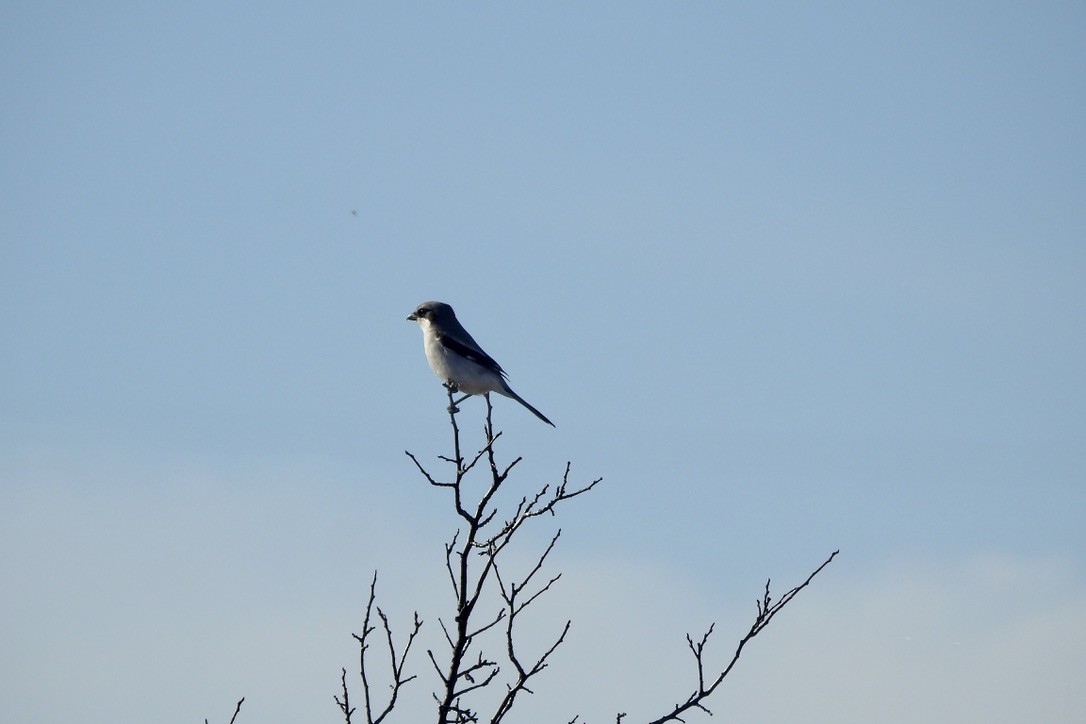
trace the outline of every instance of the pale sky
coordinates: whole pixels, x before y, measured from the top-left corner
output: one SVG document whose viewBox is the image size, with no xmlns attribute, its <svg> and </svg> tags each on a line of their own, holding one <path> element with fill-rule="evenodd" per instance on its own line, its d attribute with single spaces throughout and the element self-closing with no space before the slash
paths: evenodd
<svg viewBox="0 0 1086 724">
<path fill-rule="evenodd" d="M 839 547 L 841 555 L 750 648 L 710 707 L 722 722 L 1081 722 L 1086 710 L 1086 184 L 1086 10 L 1078 3 L 410 3 L 0 4 L 0 636 L 0 715 L 8 722 L 224 722 L 244 695 L 239 724 L 342 721 L 333 701 L 341 666 L 350 669 L 370 574 L 379 569 L 381 603 L 403 627 L 418 607 L 436 647 L 447 604 L 441 545 L 456 530 L 444 497 L 419 478 L 403 450 L 429 460 L 449 451 L 444 392 L 425 364 L 418 328 L 404 319 L 421 300 L 447 301 L 524 397 L 557 423 L 553 430 L 509 400 L 495 400 L 505 457 L 524 456 L 514 494 L 557 479 L 569 459 L 575 479 L 605 482 L 523 538 L 524 560 L 560 526 L 564 532 L 552 568 L 566 574 L 536 616 L 541 638 L 572 617 L 571 637 L 524 702 L 521 721 L 645 721 L 685 696 L 693 672 L 683 637 L 716 622 L 720 664 L 747 628 L 766 577 L 783 593 Z M 428 721 L 433 678 L 422 648 L 400 722 Z M 483 403 L 463 403 L 464 429 L 477 434 Z"/>
</svg>

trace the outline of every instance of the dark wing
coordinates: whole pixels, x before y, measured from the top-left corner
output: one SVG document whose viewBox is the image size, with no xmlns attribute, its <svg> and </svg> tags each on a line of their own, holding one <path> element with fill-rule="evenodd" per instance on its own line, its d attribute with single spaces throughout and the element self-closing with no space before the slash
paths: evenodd
<svg viewBox="0 0 1086 724">
<path fill-rule="evenodd" d="M 437 338 L 443 346 L 451 352 L 469 360 L 504 377 L 506 373 L 495 360 L 479 348 L 469 346 L 447 334 L 438 333 Z"/>
</svg>

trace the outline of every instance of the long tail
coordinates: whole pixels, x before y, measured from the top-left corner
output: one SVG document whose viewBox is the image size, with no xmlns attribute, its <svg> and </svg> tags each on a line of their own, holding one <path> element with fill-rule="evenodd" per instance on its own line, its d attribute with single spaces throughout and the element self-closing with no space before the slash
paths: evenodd
<svg viewBox="0 0 1086 724">
<path fill-rule="evenodd" d="M 504 386 L 504 391 L 499 391 L 503 394 L 508 397 L 517 401 L 530 411 L 537 417 L 544 422 L 554 427 L 557 427 L 549 419 L 538 410 L 518 395 L 506 384 Z"/>
</svg>

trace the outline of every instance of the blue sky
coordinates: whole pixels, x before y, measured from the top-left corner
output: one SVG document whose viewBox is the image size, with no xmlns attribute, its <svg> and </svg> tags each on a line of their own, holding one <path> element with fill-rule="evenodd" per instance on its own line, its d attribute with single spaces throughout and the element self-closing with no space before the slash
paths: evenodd
<svg viewBox="0 0 1086 724">
<path fill-rule="evenodd" d="M 442 615 L 441 544 L 453 528 L 441 498 L 418 478 L 402 450 L 428 458 L 448 451 L 443 393 L 405 316 L 423 299 L 446 300 L 528 400 L 558 424 L 552 430 L 509 401 L 496 401 L 507 456 L 523 455 L 523 489 L 557 478 L 568 459 L 576 476 L 605 484 L 566 510 L 556 568 L 567 572 L 539 624 L 574 618 L 569 645 L 524 712 L 600 722 L 659 713 L 689 681 L 682 635 L 717 621 L 721 661 L 747 625 L 764 578 L 796 583 L 837 547 L 843 554 L 753 647 L 712 709 L 745 721 L 1079 721 L 1086 706 L 1078 675 L 1086 664 L 1086 141 L 1086 13 L 1075 3 L 866 3 L 222 4 L 10 4 L 0 9 L 0 485 L 0 620 L 5 621 L 0 698 L 12 721 L 216 720 L 246 695 L 242 721 L 338 721 L 331 698 L 352 648 L 370 572 L 379 568 L 387 610 Z M 468 426 L 482 415 L 478 400 L 462 407 Z"/>
</svg>

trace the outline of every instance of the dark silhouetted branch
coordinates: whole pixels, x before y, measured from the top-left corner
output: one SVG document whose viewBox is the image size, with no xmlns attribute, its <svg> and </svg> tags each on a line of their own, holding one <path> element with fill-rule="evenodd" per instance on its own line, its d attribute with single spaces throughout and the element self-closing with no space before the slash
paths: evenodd
<svg viewBox="0 0 1086 724">
<path fill-rule="evenodd" d="M 503 724 L 523 694 L 532 694 L 537 678 L 549 665 L 572 628 L 570 619 L 541 651 L 527 653 L 518 642 L 525 612 L 560 581 L 561 575 L 543 573 L 562 532 L 556 530 L 545 549 L 518 575 L 510 571 L 506 551 L 528 523 L 547 514 L 554 516 L 558 506 L 595 488 L 602 478 L 580 486 L 570 484 L 571 464 L 567 462 L 560 482 L 500 505 L 499 492 L 522 460 L 521 456 L 500 464 L 495 445 L 502 435 L 494 430 L 491 399 L 485 395 L 486 411 L 482 445 L 469 455 L 462 449 L 455 387 L 447 386 L 449 419 L 452 431 L 452 454 L 435 456 L 447 468 L 440 474 L 430 471 L 412 452 L 404 451 L 431 488 L 448 490 L 459 527 L 444 546 L 446 571 L 453 598 L 452 614 L 437 618 L 447 651 L 439 644 L 440 653 L 431 647 L 426 653 L 439 682 L 432 696 L 437 708 L 437 724 L 470 724 L 483 721 L 477 709 L 494 706 L 488 724 Z M 359 665 L 367 724 L 380 724 L 398 703 L 402 687 L 416 677 L 405 675 L 406 659 L 422 624 L 418 616 L 402 650 L 396 648 L 388 618 L 375 603 L 376 573 L 371 584 L 361 635 L 354 635 L 360 646 Z M 648 724 L 685 721 L 682 717 L 695 710 L 712 715 L 705 704 L 735 667 L 745 647 L 839 554 L 835 550 L 807 579 L 774 602 L 767 580 L 764 592 L 756 604 L 756 617 L 723 670 L 707 667 L 706 652 L 715 624 L 697 639 L 688 634 L 685 640 L 696 665 L 696 685 L 685 699 Z M 391 691 L 382 706 L 375 704 L 367 654 L 372 635 L 380 626 L 391 665 Z M 348 724 L 356 712 L 349 699 L 345 668 L 341 675 L 342 696 L 334 697 Z M 622 724 L 628 715 L 624 712 L 615 715 L 615 724 Z M 567 724 L 578 724 L 582 719 L 575 715 Z"/>
<path fill-rule="evenodd" d="M 568 620 L 562 632 L 543 654 L 525 663 L 517 652 L 514 622 L 523 610 L 554 585 L 561 576 L 555 576 L 530 594 L 524 590 L 538 575 L 558 539 L 556 534 L 521 583 L 505 582 L 499 573 L 499 558 L 527 522 L 546 513 L 554 514 L 557 505 L 593 489 L 601 479 L 575 489 L 569 486 L 570 464 L 566 465 L 561 484 L 544 487 L 533 495 L 523 497 L 505 517 L 494 503 L 495 497 L 521 460 L 520 456 L 505 464 L 499 464 L 494 445 L 502 434 L 494 430 L 491 401 L 487 395 L 483 445 L 471 457 L 463 453 L 454 390 L 447 387 L 449 402 L 448 412 L 453 434 L 453 454 L 438 458 L 454 466 L 448 479 L 429 472 L 412 453 L 407 454 L 428 483 L 434 487 L 451 489 L 453 506 L 463 525 L 445 546 L 446 569 L 455 601 L 455 614 L 451 620 L 438 619 L 449 648 L 447 659 L 428 649 L 427 654 L 439 677 L 442 690 L 433 694 L 438 706 L 438 724 L 461 724 L 480 720 L 468 696 L 496 682 L 504 664 L 483 653 L 483 638 L 500 624 L 505 621 L 503 651 L 514 676 L 506 685 L 506 692 L 490 722 L 496 724 L 508 713 L 520 692 L 531 692 L 526 683 L 547 667 L 548 660 L 565 638 L 570 626 Z M 503 605 L 497 613 L 483 614 L 478 607 L 490 582 L 497 583 Z M 485 485 L 472 484 L 473 494 L 467 494 L 467 478 L 484 460 L 490 475 Z"/>
<path fill-rule="evenodd" d="M 660 724 L 673 721 L 683 722 L 681 715 L 691 710 L 697 709 L 711 715 L 712 713 L 703 703 L 717 689 L 734 668 L 747 644 L 769 625 L 773 618 L 802 590 L 838 555 L 839 551 L 835 551 L 800 584 L 788 591 L 776 602 L 772 600 L 770 592 L 770 581 L 767 580 L 762 598 L 756 601 L 756 616 L 749 630 L 740 640 L 727 666 L 707 684 L 705 670 L 704 651 L 716 624 L 711 625 L 704 635 L 696 642 L 688 633 L 687 644 L 695 660 L 697 672 L 697 687 L 683 703 L 677 705 L 669 712 L 658 718 L 651 720 L 650 724 Z"/>
<path fill-rule="evenodd" d="M 362 683 L 366 724 L 380 724 L 390 712 L 394 709 L 403 686 L 417 677 L 415 675 L 405 676 L 404 672 L 407 656 L 423 624 L 416 611 L 414 615 L 412 629 L 402 650 L 398 652 L 394 643 L 391 625 L 385 613 L 375 605 L 377 575 L 376 571 L 371 581 L 369 596 L 366 607 L 361 634 L 352 634 L 359 645 L 359 672 Z M 370 637 L 377 628 L 375 624 L 371 623 L 374 611 L 380 620 L 390 666 L 390 691 L 387 701 L 376 715 L 372 698 L 373 686 L 370 679 L 371 673 L 367 659 L 370 643 Z M 336 695 L 335 700 L 345 718 L 346 724 L 351 724 L 355 708 L 350 705 L 345 669 L 343 669 L 341 679 L 342 698 Z"/>
<path fill-rule="evenodd" d="M 237 703 L 234 711 L 228 724 L 235 724 L 236 721 L 241 709 L 241 707 L 246 698 L 242 697 Z M 205 724 L 208 724 L 208 721 L 205 717 Z"/>
</svg>

